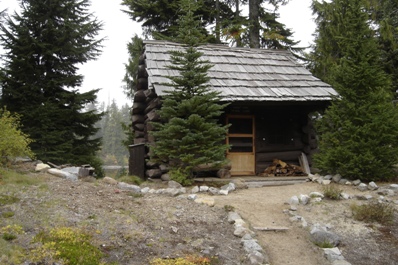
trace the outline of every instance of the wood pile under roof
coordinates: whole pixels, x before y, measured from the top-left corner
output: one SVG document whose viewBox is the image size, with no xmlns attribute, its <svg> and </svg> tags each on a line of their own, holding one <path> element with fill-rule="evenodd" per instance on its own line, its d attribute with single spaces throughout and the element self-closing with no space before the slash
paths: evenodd
<svg viewBox="0 0 398 265">
<path fill-rule="evenodd" d="M 307 69 L 297 62 L 293 55 L 289 51 L 279 50 L 251 49 L 247 48 L 233 48 L 221 45 L 205 45 L 198 48 L 199 51 L 203 53 L 202 59 L 210 61 L 214 66 L 209 70 L 210 84 L 211 88 L 221 92 L 224 101 L 330 101 L 332 96 L 338 93 L 329 85 L 321 81 L 310 73 Z M 146 68 L 148 75 L 148 89 L 154 89 L 158 96 L 162 96 L 165 90 L 169 90 L 172 88 L 161 83 L 170 83 L 168 76 L 178 75 L 178 72 L 166 68 L 170 63 L 169 50 L 182 50 L 183 48 L 180 44 L 161 41 L 145 41 L 145 48 Z"/>
</svg>

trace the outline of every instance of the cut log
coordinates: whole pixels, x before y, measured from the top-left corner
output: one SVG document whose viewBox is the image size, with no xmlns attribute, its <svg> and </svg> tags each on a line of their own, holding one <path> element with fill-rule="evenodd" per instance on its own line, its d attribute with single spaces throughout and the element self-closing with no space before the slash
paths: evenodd
<svg viewBox="0 0 398 265">
<path fill-rule="evenodd" d="M 148 79 L 146 78 L 138 78 L 137 85 L 137 90 L 148 90 Z"/>
<path fill-rule="evenodd" d="M 263 171 L 266 176 L 304 176 L 308 175 L 304 172 L 304 169 L 299 166 L 291 164 L 287 164 L 287 163 L 278 159 L 274 159 L 273 163 Z"/>
<path fill-rule="evenodd" d="M 140 102 L 134 102 L 132 110 L 133 115 L 134 114 L 139 114 L 143 113 L 144 109 L 145 111 L 146 105 L 147 104 Z"/>
<path fill-rule="evenodd" d="M 135 123 L 137 124 L 133 124 L 133 130 L 136 131 L 136 130 L 139 131 L 144 131 L 144 124 L 142 123 Z"/>
<path fill-rule="evenodd" d="M 156 95 L 156 94 L 154 90 L 152 89 L 148 89 L 144 91 L 144 93 L 146 97 L 146 101 L 148 102 L 157 96 Z"/>
<path fill-rule="evenodd" d="M 144 123 L 145 119 L 144 115 L 137 114 L 133 114 L 135 115 L 132 115 L 132 123 L 133 125 L 139 123 Z"/>
<path fill-rule="evenodd" d="M 139 144 L 146 143 L 145 138 L 135 138 L 134 140 L 134 144 Z"/>
<path fill-rule="evenodd" d="M 145 102 L 146 98 L 144 91 L 145 90 L 139 90 L 135 92 L 134 95 L 134 102 Z"/>
<path fill-rule="evenodd" d="M 154 99 L 150 102 L 149 103 L 145 109 L 145 113 L 147 113 L 153 110 L 153 109 L 157 109 L 160 108 L 161 103 L 160 102 L 160 97 L 159 99 L 158 97 Z"/>
<path fill-rule="evenodd" d="M 144 138 L 145 135 L 143 131 L 139 131 L 135 130 L 134 133 L 134 137 L 137 138 Z"/>
<path fill-rule="evenodd" d="M 159 121 L 160 117 L 156 110 L 154 109 L 146 115 L 148 121 L 152 122 L 153 121 Z"/>
<path fill-rule="evenodd" d="M 146 78 L 148 77 L 148 73 L 147 73 L 145 65 L 139 65 L 138 68 L 138 78 Z"/>
<path fill-rule="evenodd" d="M 287 160 L 293 161 L 297 161 L 298 156 L 302 155 L 301 154 L 301 151 L 287 151 L 283 152 L 279 152 L 261 153 L 257 153 L 256 156 L 256 162 L 262 162 L 273 161 L 274 159 L 278 159 L 286 161 Z"/>
</svg>

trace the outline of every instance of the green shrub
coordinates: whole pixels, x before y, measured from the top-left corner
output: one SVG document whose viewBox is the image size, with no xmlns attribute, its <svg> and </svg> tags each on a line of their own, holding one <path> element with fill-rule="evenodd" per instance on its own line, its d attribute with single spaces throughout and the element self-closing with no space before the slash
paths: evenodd
<svg viewBox="0 0 398 265">
<path fill-rule="evenodd" d="M 20 156 L 24 156 L 35 157 L 29 146 L 32 141 L 29 136 L 23 133 L 20 129 L 20 117 L 16 114 L 12 114 L 5 109 L 0 109 L 0 165 L 4 165 L 8 160 L 8 158 L 12 158 Z"/>
<path fill-rule="evenodd" d="M 10 218 L 14 216 L 15 214 L 15 213 L 11 211 L 7 211 L 2 213 L 2 217 L 6 218 Z"/>
<path fill-rule="evenodd" d="M 354 219 L 361 221 L 368 222 L 377 222 L 381 224 L 389 224 L 393 222 L 394 218 L 394 214 L 395 210 L 393 205 L 387 203 L 383 203 L 376 201 L 372 201 L 367 204 L 360 205 L 354 204 L 351 205 L 351 209 L 353 214 Z"/>
<path fill-rule="evenodd" d="M 169 171 L 170 179 L 175 181 L 179 183 L 184 186 L 189 186 L 193 184 L 194 180 L 195 179 L 190 178 L 190 175 L 188 171 L 180 168 L 176 168 L 178 169 L 173 169 Z"/>
<path fill-rule="evenodd" d="M 323 191 L 324 196 L 329 199 L 335 200 L 339 200 L 341 197 L 342 189 L 339 189 L 338 185 L 335 185 L 334 184 L 330 185 L 324 186 Z"/>
<path fill-rule="evenodd" d="M 132 175 L 124 175 L 124 176 L 117 178 L 116 178 L 119 182 L 123 182 L 131 184 L 139 185 L 143 183 L 144 182 L 140 177 Z"/>
</svg>

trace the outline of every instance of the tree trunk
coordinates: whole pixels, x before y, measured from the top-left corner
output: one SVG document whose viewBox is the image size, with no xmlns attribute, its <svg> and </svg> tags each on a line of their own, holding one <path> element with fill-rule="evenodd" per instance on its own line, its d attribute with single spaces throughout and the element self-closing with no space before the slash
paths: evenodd
<svg viewBox="0 0 398 265">
<path fill-rule="evenodd" d="M 260 0 L 249 0 L 249 24 L 250 22 L 249 35 L 250 47 L 253 48 L 260 48 L 260 44 L 259 41 L 260 37 L 259 36 L 260 29 L 259 16 Z"/>
</svg>

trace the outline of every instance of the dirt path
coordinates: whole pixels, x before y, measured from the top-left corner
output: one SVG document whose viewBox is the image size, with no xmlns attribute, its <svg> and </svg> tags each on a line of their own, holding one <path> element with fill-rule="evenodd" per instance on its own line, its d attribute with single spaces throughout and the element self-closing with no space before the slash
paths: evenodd
<svg viewBox="0 0 398 265">
<path fill-rule="evenodd" d="M 232 193 L 227 196 L 219 196 L 215 197 L 216 207 L 224 207 L 224 205 L 231 205 L 237 210 L 244 220 L 248 222 L 254 227 L 270 227 L 281 226 L 288 227 L 290 230 L 283 232 L 266 232 L 256 231 L 257 237 L 264 248 L 272 265 L 276 265 L 293 264 L 297 265 L 322 264 L 329 264 L 325 259 L 321 250 L 309 241 L 309 233 L 305 229 L 298 227 L 297 223 L 291 223 L 287 214 L 282 211 L 285 209 L 289 209 L 289 205 L 285 204 L 291 196 L 303 194 L 308 194 L 313 191 L 318 191 L 317 185 L 309 183 L 282 186 L 276 186 L 257 188 L 252 188 L 244 190 L 240 190 Z"/>
</svg>

